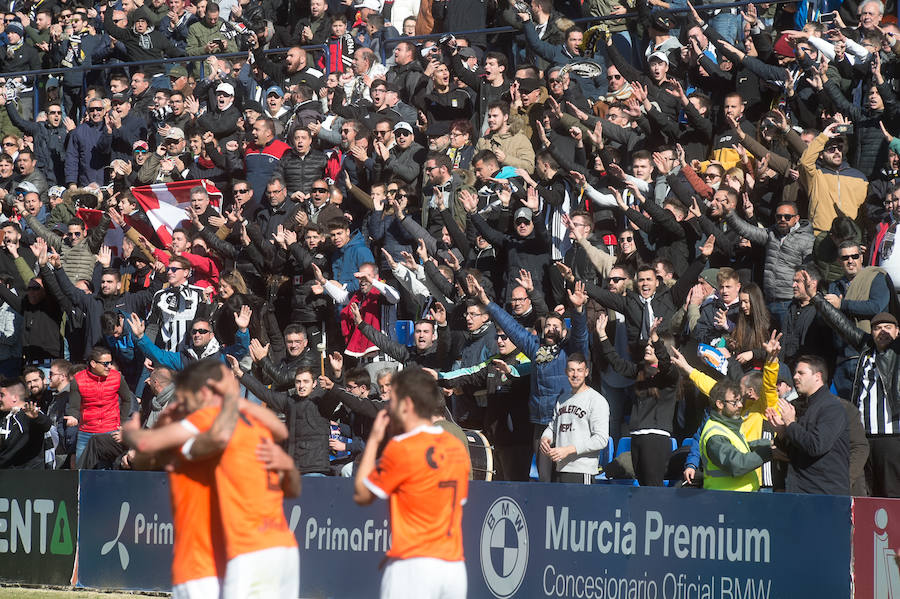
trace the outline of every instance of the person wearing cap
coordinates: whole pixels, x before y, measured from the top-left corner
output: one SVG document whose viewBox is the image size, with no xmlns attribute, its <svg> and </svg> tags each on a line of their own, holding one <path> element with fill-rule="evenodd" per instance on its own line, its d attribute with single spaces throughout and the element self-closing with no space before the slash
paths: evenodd
<svg viewBox="0 0 900 599">
<path fill-rule="evenodd" d="M 900 330 L 897 318 L 889 312 L 882 312 L 873 316 L 867 329 L 859 326 L 840 310 L 836 308 L 812 287 L 808 285 L 808 292 L 813 296 L 812 303 L 828 324 L 851 346 L 860 352 L 849 400 L 858 407 L 870 446 L 871 491 L 873 496 L 900 497 L 900 406 L 900 342 L 897 337 Z"/>
<path fill-rule="evenodd" d="M 279 137 L 284 137 L 285 125 L 293 112 L 285 104 L 285 94 L 282 88 L 274 84 L 265 91 L 265 108 L 264 115 L 272 119 L 276 127 L 276 135 Z"/>
<path fill-rule="evenodd" d="M 131 160 L 132 148 L 135 141 L 148 139 L 150 132 L 145 114 L 134 109 L 128 95 L 124 93 L 113 94 L 112 107 L 105 117 L 105 129 L 99 140 L 99 151 L 110 151 L 112 159 Z"/>
<path fill-rule="evenodd" d="M 150 17 L 146 8 L 140 7 L 134 10 L 130 15 L 131 26 L 127 28 L 119 26 L 114 18 L 115 3 L 111 3 L 107 7 L 103 20 L 103 26 L 106 32 L 124 45 L 129 61 L 133 62 L 164 59 L 166 57 L 175 57 L 184 56 L 185 52 L 177 47 L 161 32 L 150 25 Z M 150 76 L 163 75 L 162 63 L 143 66 L 144 71 Z"/>
<path fill-rule="evenodd" d="M 414 141 L 414 134 L 412 125 L 405 121 L 399 121 L 393 128 L 394 144 L 387 152 L 387 156 L 380 150 L 375 152 L 375 178 L 384 181 L 394 176 L 398 177 L 410 185 L 416 185 L 419 179 L 420 174 L 427 155 L 427 150 L 421 145 Z"/>
<path fill-rule="evenodd" d="M 809 217 L 815 234 L 830 230 L 832 222 L 838 213 L 855 219 L 867 195 L 868 182 L 864 174 L 844 160 L 846 149 L 845 139 L 835 130 L 839 123 L 834 121 L 810 143 L 800 159 L 800 181 L 809 195 Z"/>
<path fill-rule="evenodd" d="M 34 47 L 24 43 L 25 30 L 21 22 L 16 20 L 5 24 L 4 32 L 8 39 L 5 49 L 0 55 L 0 72 L 8 73 L 32 70 L 41 68 L 41 56 Z M 19 90 L 18 97 L 18 108 L 25 119 L 33 119 L 34 107 L 29 93 L 33 88 L 32 80 L 26 79 Z"/>
<path fill-rule="evenodd" d="M 215 104 L 208 108 L 206 113 L 199 118 L 197 122 L 200 128 L 211 131 L 220 142 L 236 136 L 238 132 L 238 121 L 241 117 L 241 111 L 235 104 L 235 88 L 233 84 L 226 82 L 220 82 L 215 87 Z"/>
<path fill-rule="evenodd" d="M 53 186 L 48 189 L 48 204 L 50 211 L 50 215 L 47 221 L 47 227 L 53 227 L 59 224 L 63 224 L 67 223 L 76 216 L 75 209 L 70 199 L 65 196 L 66 189 L 62 186 Z"/>
<path fill-rule="evenodd" d="M 137 178 L 138 183 L 144 185 L 158 183 L 166 183 L 184 179 L 183 173 L 187 167 L 184 152 L 186 145 L 185 134 L 181 129 L 174 127 L 168 127 L 165 140 L 157 147 L 156 152 L 149 155 L 138 173 Z"/>
<path fill-rule="evenodd" d="M 676 87 L 668 80 L 668 74 L 671 69 L 671 56 L 663 48 L 647 54 L 648 74 L 633 67 L 622 55 L 614 44 L 611 38 L 607 37 L 606 43 L 610 60 L 624 79 L 629 83 L 637 81 L 647 88 L 647 99 L 657 104 L 661 113 L 668 116 L 677 122 L 677 118 L 681 109 L 678 98 L 666 90 L 676 91 Z"/>
</svg>

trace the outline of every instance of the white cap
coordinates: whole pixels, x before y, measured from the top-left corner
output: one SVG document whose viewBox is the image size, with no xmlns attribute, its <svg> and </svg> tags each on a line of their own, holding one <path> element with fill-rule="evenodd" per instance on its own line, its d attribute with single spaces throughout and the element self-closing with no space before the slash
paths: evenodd
<svg viewBox="0 0 900 599">
<path fill-rule="evenodd" d="M 654 58 L 663 62 L 670 66 L 670 62 L 668 57 L 665 52 L 660 51 L 656 51 L 651 54 L 648 58 L 648 62 Z"/>
<path fill-rule="evenodd" d="M 223 92 L 230 96 L 234 97 L 235 93 L 234 88 L 230 83 L 221 83 L 216 87 L 216 92 Z"/>
<path fill-rule="evenodd" d="M 358 9 L 367 8 L 377 12 L 381 11 L 381 2 L 378 0 L 361 0 L 355 4 L 354 8 Z"/>
<path fill-rule="evenodd" d="M 404 121 L 400 121 L 394 125 L 393 130 L 395 132 L 401 129 L 408 131 L 410 133 L 414 133 L 412 125 Z"/>
<path fill-rule="evenodd" d="M 185 135 L 183 130 L 179 128 L 175 127 L 170 127 L 166 135 L 165 134 L 165 139 L 181 140 L 185 139 Z"/>
</svg>

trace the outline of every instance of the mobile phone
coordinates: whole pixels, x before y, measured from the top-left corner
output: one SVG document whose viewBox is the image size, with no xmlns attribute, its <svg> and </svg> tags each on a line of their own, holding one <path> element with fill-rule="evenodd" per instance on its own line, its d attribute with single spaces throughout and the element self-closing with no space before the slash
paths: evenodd
<svg viewBox="0 0 900 599">
<path fill-rule="evenodd" d="M 819 18 L 819 22 L 823 24 L 831 23 L 835 22 L 836 18 L 836 12 L 831 12 L 825 13 L 820 14 Z"/>
<path fill-rule="evenodd" d="M 839 124 L 834 129 L 835 133 L 843 135 L 848 134 L 853 134 L 854 130 L 854 124 Z"/>
</svg>

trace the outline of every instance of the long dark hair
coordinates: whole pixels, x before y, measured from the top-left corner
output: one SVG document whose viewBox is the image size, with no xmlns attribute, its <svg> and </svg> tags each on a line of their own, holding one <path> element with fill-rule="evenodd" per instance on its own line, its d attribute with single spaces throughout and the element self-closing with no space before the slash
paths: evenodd
<svg viewBox="0 0 900 599">
<path fill-rule="evenodd" d="M 739 308 L 737 322 L 734 332 L 729 336 L 727 345 L 733 354 L 762 347 L 763 343 L 768 341 L 770 334 L 771 319 L 760 287 L 756 283 L 749 282 L 742 285 L 739 294 L 745 294 L 749 296 L 751 309 L 748 317 Z"/>
</svg>

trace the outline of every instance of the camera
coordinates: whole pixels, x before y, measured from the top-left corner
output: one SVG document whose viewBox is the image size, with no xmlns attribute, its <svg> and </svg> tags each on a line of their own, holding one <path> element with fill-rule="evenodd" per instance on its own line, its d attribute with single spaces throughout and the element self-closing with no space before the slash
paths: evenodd
<svg viewBox="0 0 900 599">
<path fill-rule="evenodd" d="M 520 0 L 517 0 L 513 6 L 516 13 L 526 13 L 533 17 L 529 4 Z"/>
<path fill-rule="evenodd" d="M 843 135 L 854 134 L 854 124 L 838 124 L 834 130 L 836 134 Z"/>
</svg>

